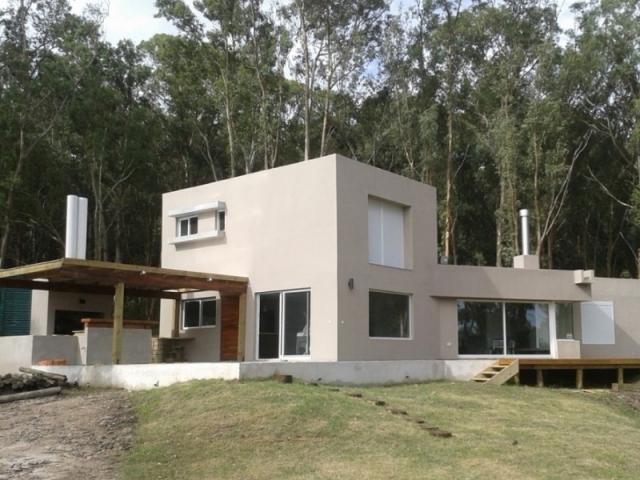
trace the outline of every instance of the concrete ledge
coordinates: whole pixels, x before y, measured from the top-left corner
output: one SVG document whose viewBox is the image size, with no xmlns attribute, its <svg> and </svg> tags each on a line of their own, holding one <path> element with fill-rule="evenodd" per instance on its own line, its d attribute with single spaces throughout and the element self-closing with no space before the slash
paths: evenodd
<svg viewBox="0 0 640 480">
<path fill-rule="evenodd" d="M 59 373 L 67 376 L 69 382 L 84 386 L 107 388 L 121 388 L 129 390 L 144 390 L 199 379 L 237 380 L 239 376 L 239 363 L 182 363 L 180 364 L 111 365 L 75 366 L 34 366 L 34 368 L 50 372 Z"/>
<path fill-rule="evenodd" d="M 403 383 L 443 380 L 468 380 L 475 374 L 494 361 L 492 360 L 427 360 L 423 361 L 373 361 L 351 362 L 254 362 L 240 363 L 232 362 L 129 365 L 59 366 L 35 367 L 43 370 L 67 375 L 69 381 L 84 386 L 119 388 L 131 390 L 149 389 L 197 379 L 242 380 L 263 380 L 271 378 L 275 373 L 291 375 L 300 381 L 353 385 Z"/>
</svg>

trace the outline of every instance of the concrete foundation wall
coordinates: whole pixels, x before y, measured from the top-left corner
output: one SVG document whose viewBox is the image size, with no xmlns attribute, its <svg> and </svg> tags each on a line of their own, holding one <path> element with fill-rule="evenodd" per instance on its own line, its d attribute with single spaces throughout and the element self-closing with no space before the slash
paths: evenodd
<svg viewBox="0 0 640 480">
<path fill-rule="evenodd" d="M 137 390 L 168 386 L 177 383 L 200 379 L 239 380 L 262 380 L 271 378 L 276 373 L 293 375 L 297 380 L 330 384 L 360 385 L 375 384 L 410 383 L 441 380 L 455 380 L 466 381 L 493 361 L 491 360 L 454 360 L 450 361 L 428 360 L 423 361 L 321 362 L 293 362 L 201 363 L 139 365 L 54 366 L 38 368 L 51 372 L 67 375 L 69 381 L 84 386 L 115 388 L 124 388 L 130 390 Z"/>
<path fill-rule="evenodd" d="M 80 357 L 79 345 L 76 337 L 60 335 L 61 336 L 33 336 L 32 364 L 36 364 L 40 361 L 45 360 L 58 359 L 62 359 L 66 360 L 68 365 L 74 365 L 79 363 Z"/>
<path fill-rule="evenodd" d="M 28 367 L 32 365 L 36 365 L 39 361 L 55 359 L 65 359 L 69 365 L 77 364 L 79 360 L 79 346 L 76 337 L 68 336 L 30 336 L 23 336 L 0 337 L 0 374 L 13 373 L 17 373 L 20 367 Z"/>
<path fill-rule="evenodd" d="M 25 367 L 32 365 L 32 354 L 33 336 L 12 336 L 10 337 L 0 337 L 0 374 L 17 373 L 19 367 Z"/>
<path fill-rule="evenodd" d="M 85 329 L 84 335 L 80 337 L 81 343 L 86 349 L 83 354 L 83 360 L 86 365 L 108 365 L 112 363 L 112 353 L 113 329 L 109 328 L 102 328 L 90 327 Z M 122 334 L 121 364 L 146 364 L 151 362 L 151 330 L 147 329 L 130 329 L 124 328 Z"/>
<path fill-rule="evenodd" d="M 77 366 L 59 366 L 37 367 L 42 370 L 66 375 L 69 382 L 73 383 L 77 382 L 80 386 L 87 386 L 103 388 L 120 388 L 130 390 L 142 390 L 168 386 L 177 383 L 203 379 L 232 380 L 239 379 L 239 363 L 185 363 L 183 364 L 111 365 Z"/>
</svg>

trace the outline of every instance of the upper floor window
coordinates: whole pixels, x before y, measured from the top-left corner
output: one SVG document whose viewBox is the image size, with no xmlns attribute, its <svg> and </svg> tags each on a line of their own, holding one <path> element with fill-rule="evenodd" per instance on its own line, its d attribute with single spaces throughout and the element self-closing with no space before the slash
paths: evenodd
<svg viewBox="0 0 640 480">
<path fill-rule="evenodd" d="M 404 234 L 405 230 L 404 221 L 405 208 L 399 205 L 369 196 L 368 213 L 369 263 L 401 268 L 405 268 L 405 256 L 404 247 L 405 243 Z"/>
<path fill-rule="evenodd" d="M 183 218 L 178 219 L 178 233 L 177 235 L 182 237 L 184 236 L 193 235 L 198 233 L 198 216 L 189 217 Z"/>
<path fill-rule="evenodd" d="M 195 205 L 177 208 L 169 211 L 169 217 L 175 218 L 176 224 L 176 232 L 175 237 L 169 239 L 167 243 L 174 244 L 179 244 L 221 238 L 225 236 L 226 224 L 226 202 L 218 201 L 213 202 Z"/>
</svg>

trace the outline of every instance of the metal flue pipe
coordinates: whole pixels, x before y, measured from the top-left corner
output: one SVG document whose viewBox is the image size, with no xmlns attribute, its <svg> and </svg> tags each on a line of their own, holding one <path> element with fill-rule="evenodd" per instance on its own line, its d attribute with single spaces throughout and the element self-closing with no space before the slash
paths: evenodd
<svg viewBox="0 0 640 480">
<path fill-rule="evenodd" d="M 522 255 L 529 255 L 529 228 L 528 221 L 529 211 L 526 209 L 519 210 L 519 215 L 521 219 L 521 231 L 522 251 Z"/>
</svg>

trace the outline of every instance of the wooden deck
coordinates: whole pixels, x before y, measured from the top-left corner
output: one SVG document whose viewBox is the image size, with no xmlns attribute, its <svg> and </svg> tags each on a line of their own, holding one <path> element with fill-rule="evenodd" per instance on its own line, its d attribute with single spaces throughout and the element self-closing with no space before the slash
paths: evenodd
<svg viewBox="0 0 640 480">
<path fill-rule="evenodd" d="M 640 369 L 640 358 L 636 359 L 625 358 L 627 359 L 519 359 L 519 366 L 520 370 L 535 370 L 537 387 L 544 387 L 544 370 L 576 370 L 576 388 L 583 388 L 584 378 L 584 371 L 589 370 L 600 369 L 617 370 L 617 383 L 620 385 L 624 384 L 624 371 L 627 369 Z M 516 383 L 519 383 L 519 376 L 515 376 Z"/>
</svg>

